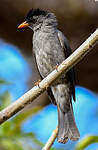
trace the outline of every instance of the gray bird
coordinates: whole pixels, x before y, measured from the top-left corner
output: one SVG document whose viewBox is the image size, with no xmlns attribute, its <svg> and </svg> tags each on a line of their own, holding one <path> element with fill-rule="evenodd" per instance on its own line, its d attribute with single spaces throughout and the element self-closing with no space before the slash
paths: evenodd
<svg viewBox="0 0 98 150">
<path fill-rule="evenodd" d="M 53 13 L 39 9 L 33 9 L 28 12 L 25 22 L 21 24 L 18 28 L 21 28 L 28 27 L 32 29 L 34 33 L 33 36 L 33 50 L 36 60 L 37 65 L 40 75 L 42 79 L 46 77 L 47 75 L 53 71 L 55 66 L 58 64 L 58 65 L 68 57 L 71 53 L 71 49 L 67 40 L 63 33 L 57 29 L 57 22 L 56 17 Z M 72 96 L 74 101 L 75 101 L 75 84 L 74 69 L 72 68 L 71 70 L 66 73 L 64 73 L 49 87 L 47 91 L 50 98 L 52 102 L 56 105 L 57 105 L 58 113 L 58 142 L 62 143 L 66 143 L 69 139 L 73 141 L 75 141 L 79 139 L 80 135 L 76 125 L 75 122 L 72 105 Z"/>
</svg>

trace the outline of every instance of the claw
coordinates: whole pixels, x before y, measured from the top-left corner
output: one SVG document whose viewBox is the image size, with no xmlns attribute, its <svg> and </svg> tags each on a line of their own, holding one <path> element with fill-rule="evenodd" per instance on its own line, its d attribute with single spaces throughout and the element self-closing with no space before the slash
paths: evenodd
<svg viewBox="0 0 98 150">
<path fill-rule="evenodd" d="M 58 72 L 58 68 L 59 64 L 58 63 L 55 67 L 55 68 Z"/>
<path fill-rule="evenodd" d="M 38 80 L 35 84 L 36 87 L 37 85 L 40 89 L 39 83 L 42 81 L 40 80 Z"/>
</svg>

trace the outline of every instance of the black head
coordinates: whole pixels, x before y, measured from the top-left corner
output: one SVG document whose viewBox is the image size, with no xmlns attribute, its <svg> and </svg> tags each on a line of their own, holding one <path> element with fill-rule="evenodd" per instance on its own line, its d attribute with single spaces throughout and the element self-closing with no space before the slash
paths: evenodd
<svg viewBox="0 0 98 150">
<path fill-rule="evenodd" d="M 26 19 L 27 22 L 34 22 L 34 20 L 40 16 L 46 16 L 48 12 L 38 8 L 36 9 L 31 9 L 28 13 Z"/>
<path fill-rule="evenodd" d="M 26 21 L 19 25 L 18 28 L 23 28 L 28 27 L 32 29 L 33 30 L 35 30 L 41 27 L 43 24 L 47 26 L 48 25 L 56 26 L 57 24 L 56 18 L 54 14 L 50 12 L 37 8 L 38 9 L 31 9 L 28 13 L 26 17 Z"/>
<path fill-rule="evenodd" d="M 38 8 L 36 9 L 31 9 L 28 13 L 26 17 L 26 21 L 30 23 L 35 23 L 40 16 L 45 17 L 46 16 L 48 12 L 40 9 Z"/>
</svg>

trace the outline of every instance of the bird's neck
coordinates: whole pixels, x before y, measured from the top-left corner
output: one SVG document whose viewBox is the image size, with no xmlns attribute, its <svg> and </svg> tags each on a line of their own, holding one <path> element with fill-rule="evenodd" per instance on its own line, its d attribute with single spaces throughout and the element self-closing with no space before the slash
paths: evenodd
<svg viewBox="0 0 98 150">
<path fill-rule="evenodd" d="M 34 27 L 34 32 L 37 32 L 38 30 L 44 32 L 48 32 L 46 33 L 50 32 L 54 32 L 56 30 L 56 26 L 52 25 L 40 24 Z"/>
<path fill-rule="evenodd" d="M 51 19 L 46 19 L 41 23 L 37 25 L 34 27 L 34 31 L 40 30 L 44 32 L 48 32 L 52 31 L 57 28 L 57 22 L 55 18 L 49 18 Z"/>
<path fill-rule="evenodd" d="M 45 25 L 43 24 L 41 28 L 41 31 L 44 32 L 54 32 L 56 29 L 56 27 L 51 25 Z"/>
<path fill-rule="evenodd" d="M 33 27 L 33 31 L 35 32 L 41 29 L 42 24 L 39 24 Z"/>
</svg>

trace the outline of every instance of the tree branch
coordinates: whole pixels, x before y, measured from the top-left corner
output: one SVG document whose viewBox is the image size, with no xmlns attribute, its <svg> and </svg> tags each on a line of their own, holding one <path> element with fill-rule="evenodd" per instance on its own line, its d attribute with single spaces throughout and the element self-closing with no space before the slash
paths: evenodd
<svg viewBox="0 0 98 150">
<path fill-rule="evenodd" d="M 49 150 L 53 144 L 56 138 L 57 138 L 58 130 L 58 126 L 52 133 L 51 137 L 49 139 L 45 145 L 42 149 L 43 150 Z"/>
<path fill-rule="evenodd" d="M 24 108 L 27 104 L 29 104 L 37 97 L 47 89 L 63 72 L 66 72 L 81 60 L 91 49 L 98 41 L 98 28 L 81 46 L 65 60 L 59 65 L 57 69 L 56 69 L 52 72 L 44 79 L 39 83 L 39 86 L 36 86 L 34 87 L 29 91 L 22 96 L 16 101 L 11 104 L 0 112 L 0 124 L 1 124 L 13 116 L 18 112 Z"/>
</svg>

